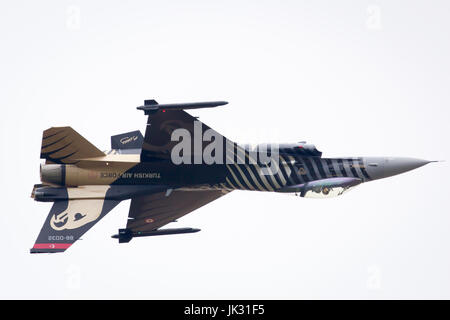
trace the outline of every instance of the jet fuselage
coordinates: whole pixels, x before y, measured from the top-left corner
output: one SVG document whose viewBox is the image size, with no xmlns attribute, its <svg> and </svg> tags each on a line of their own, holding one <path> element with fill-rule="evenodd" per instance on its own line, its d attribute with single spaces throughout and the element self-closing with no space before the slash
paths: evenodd
<svg viewBox="0 0 450 320">
<path fill-rule="evenodd" d="M 332 158 L 308 157 L 280 154 L 277 167 L 268 174 L 262 163 L 250 163 L 198 164 L 185 164 L 175 165 L 169 161 L 139 162 L 139 156 L 116 154 L 99 159 L 82 161 L 78 164 L 45 164 L 41 166 L 41 182 L 55 185 L 73 187 L 88 185 L 167 185 L 174 188 L 207 189 L 253 190 L 260 191 L 287 191 L 289 187 L 301 185 L 309 182 L 339 177 L 350 177 L 365 182 L 398 174 L 425 165 L 428 161 L 409 158 L 358 157 L 352 158 Z"/>
</svg>

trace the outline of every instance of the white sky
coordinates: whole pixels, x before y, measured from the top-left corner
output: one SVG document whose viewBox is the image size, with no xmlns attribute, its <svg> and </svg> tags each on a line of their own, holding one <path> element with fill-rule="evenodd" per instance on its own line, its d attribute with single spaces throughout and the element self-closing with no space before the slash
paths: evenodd
<svg viewBox="0 0 450 320">
<path fill-rule="evenodd" d="M 34 183 L 39 183 L 39 155 L 42 131 L 51 126 L 69 125 L 101 149 L 108 149 L 111 135 L 145 127 L 146 118 L 134 108 L 151 97 L 162 103 L 222 100 L 231 102 L 226 106 L 192 113 L 217 131 L 238 142 L 292 142 L 307 140 L 329 157 L 348 156 L 407 156 L 434 160 L 449 159 L 450 5 L 448 1 L 190 1 L 2 1 L 0 5 L 0 33 L 1 173 L 0 192 L 3 201 L 0 212 L 1 233 L 0 298 L 252 298 L 256 299 L 341 298 L 450 298 L 449 162 L 431 164 L 403 175 L 365 184 L 341 197 L 327 200 L 301 199 L 285 195 L 253 192 L 234 192 L 190 214 L 171 227 L 197 227 L 203 230 L 196 234 L 135 239 L 128 244 L 119 244 L 109 237 L 126 224 L 129 201 L 119 205 L 64 254 L 32 255 L 28 254 L 52 205 L 35 202 L 29 197 Z"/>
</svg>

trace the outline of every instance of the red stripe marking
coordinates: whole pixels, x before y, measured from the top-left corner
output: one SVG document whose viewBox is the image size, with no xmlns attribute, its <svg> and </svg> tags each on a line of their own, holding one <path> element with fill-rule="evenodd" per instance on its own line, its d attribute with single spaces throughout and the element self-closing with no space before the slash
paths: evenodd
<svg viewBox="0 0 450 320">
<path fill-rule="evenodd" d="M 37 243 L 32 247 L 35 249 L 66 249 L 70 247 L 71 245 L 71 243 Z"/>
</svg>

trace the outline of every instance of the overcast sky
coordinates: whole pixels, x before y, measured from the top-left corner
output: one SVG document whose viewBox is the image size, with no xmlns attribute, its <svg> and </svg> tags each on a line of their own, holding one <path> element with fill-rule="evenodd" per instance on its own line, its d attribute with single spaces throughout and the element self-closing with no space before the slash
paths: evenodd
<svg viewBox="0 0 450 320">
<path fill-rule="evenodd" d="M 52 126 L 71 126 L 103 151 L 110 148 L 110 135 L 138 129 L 144 131 L 146 117 L 134 108 L 150 98 L 162 103 L 227 100 L 230 104 L 219 108 L 190 112 L 226 137 L 240 143 L 307 141 L 316 145 L 325 157 L 356 156 L 405 156 L 434 160 L 449 159 L 450 5 L 447 1 L 161 1 L 2 1 L 0 5 L 0 51 L 1 153 L 0 161 L 1 231 L 0 298 L 147 298 L 151 299 L 230 298 L 276 299 L 325 298 L 450 298 L 450 253 L 449 162 L 434 163 L 402 175 L 364 184 L 341 197 L 323 200 L 298 198 L 282 194 L 236 191 L 179 220 L 173 227 L 193 227 L 202 229 L 200 233 L 135 239 L 125 245 L 109 237 L 126 224 L 129 202 L 125 200 L 63 254 L 29 255 L 31 249 L 52 204 L 35 202 L 29 197 L 34 183 L 39 183 L 39 159 L 42 131 Z"/>
</svg>

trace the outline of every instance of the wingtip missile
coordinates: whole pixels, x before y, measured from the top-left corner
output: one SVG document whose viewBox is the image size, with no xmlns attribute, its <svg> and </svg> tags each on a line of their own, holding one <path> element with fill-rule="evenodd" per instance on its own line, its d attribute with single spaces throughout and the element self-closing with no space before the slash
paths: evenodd
<svg viewBox="0 0 450 320">
<path fill-rule="evenodd" d="M 183 233 L 195 233 L 201 231 L 201 229 L 193 228 L 169 228 L 165 229 L 159 229 L 151 231 L 146 231 L 136 232 L 129 229 L 119 229 L 118 234 L 110 236 L 115 239 L 119 239 L 119 243 L 125 243 L 130 242 L 132 238 L 137 237 L 155 236 L 160 235 L 185 234 Z"/>
<path fill-rule="evenodd" d="M 138 106 L 137 109 L 142 110 L 147 114 L 154 112 L 153 113 L 159 110 L 182 110 L 189 109 L 210 108 L 220 106 L 228 104 L 228 101 L 221 101 L 199 102 L 187 103 L 165 104 L 159 104 L 154 100 L 145 100 L 143 106 Z"/>
</svg>

